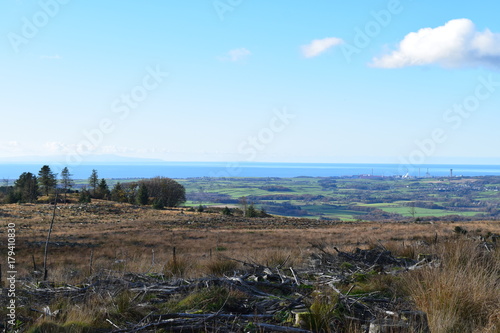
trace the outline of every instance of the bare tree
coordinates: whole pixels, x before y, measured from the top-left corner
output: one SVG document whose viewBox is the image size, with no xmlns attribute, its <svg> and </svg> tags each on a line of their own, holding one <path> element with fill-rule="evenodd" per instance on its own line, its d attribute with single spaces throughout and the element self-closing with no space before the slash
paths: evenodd
<svg viewBox="0 0 500 333">
<path fill-rule="evenodd" d="M 409 212 L 412 217 L 413 220 L 415 220 L 416 210 L 416 206 L 415 202 L 411 202 L 410 205 Z"/>
</svg>

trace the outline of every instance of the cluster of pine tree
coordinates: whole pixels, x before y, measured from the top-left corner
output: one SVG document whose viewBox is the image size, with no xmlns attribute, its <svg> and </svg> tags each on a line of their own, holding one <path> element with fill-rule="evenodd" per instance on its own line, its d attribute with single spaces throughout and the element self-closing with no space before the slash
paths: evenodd
<svg viewBox="0 0 500 333">
<path fill-rule="evenodd" d="M 29 172 L 22 173 L 13 186 L 9 186 L 8 181 L 5 186 L 0 187 L 0 202 L 9 203 L 23 203 L 28 202 L 33 203 L 38 201 L 40 196 L 47 197 L 47 200 L 53 201 L 56 193 L 61 195 L 58 199 L 67 203 L 67 194 L 77 192 L 79 203 L 89 203 L 93 199 L 109 200 L 140 205 L 151 205 L 155 208 L 174 207 L 181 205 L 186 201 L 185 188 L 173 179 L 162 177 L 157 177 L 136 182 L 117 183 L 111 191 L 105 178 L 99 179 L 97 170 L 93 169 L 86 186 L 80 184 L 78 190 L 71 190 L 76 186 L 67 166 L 61 172 L 61 177 L 58 182 L 57 176 L 48 165 L 44 165 L 40 170 L 37 176 Z"/>
<path fill-rule="evenodd" d="M 21 203 L 28 202 L 32 203 L 37 201 L 40 196 L 45 196 L 50 198 L 50 196 L 54 195 L 58 184 L 57 175 L 52 171 L 48 165 L 44 165 L 38 173 L 38 176 L 30 172 L 23 172 L 15 182 L 13 186 L 9 186 L 8 183 L 2 187 L 3 201 L 6 203 Z M 59 184 L 64 194 L 64 200 L 66 200 L 66 195 L 73 185 L 70 172 L 66 166 L 61 172 L 61 178 Z"/>
</svg>

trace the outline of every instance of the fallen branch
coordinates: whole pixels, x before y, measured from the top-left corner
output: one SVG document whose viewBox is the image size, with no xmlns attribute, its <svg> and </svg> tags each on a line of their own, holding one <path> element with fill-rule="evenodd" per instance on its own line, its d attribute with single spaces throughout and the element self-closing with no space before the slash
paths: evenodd
<svg viewBox="0 0 500 333">
<path fill-rule="evenodd" d="M 281 326 L 263 323 L 254 323 L 254 325 L 261 329 L 265 331 L 272 332 L 288 332 L 307 333 L 312 333 L 312 331 L 303 329 L 285 326 Z"/>
</svg>

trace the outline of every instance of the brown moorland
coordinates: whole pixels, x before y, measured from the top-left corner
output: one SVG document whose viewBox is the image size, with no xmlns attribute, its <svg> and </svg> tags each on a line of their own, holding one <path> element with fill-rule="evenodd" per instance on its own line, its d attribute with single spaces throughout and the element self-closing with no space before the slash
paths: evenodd
<svg viewBox="0 0 500 333">
<path fill-rule="evenodd" d="M 500 233 L 500 223 L 493 221 L 483 221 L 462 223 L 444 222 L 429 223 L 391 222 L 338 222 L 276 217 L 264 218 L 227 217 L 220 214 L 191 212 L 181 208 L 166 210 L 155 210 L 148 207 L 94 200 L 92 204 L 58 204 L 49 249 L 48 269 L 52 280 L 69 283 L 68 278 L 81 279 L 89 269 L 91 253 L 95 267 L 112 267 L 118 265 L 129 272 L 140 272 L 154 264 L 161 265 L 171 259 L 174 246 L 178 256 L 183 257 L 193 265 L 220 254 L 235 258 L 259 260 L 276 251 L 294 253 L 293 258 L 298 263 L 309 256 L 313 244 L 323 243 L 347 250 L 357 247 L 365 247 L 374 242 L 409 244 L 453 235 L 456 227 L 460 226 L 477 234 Z M 1 206 L 0 213 L 5 225 L 11 222 L 16 224 L 18 269 L 21 275 L 33 272 L 33 262 L 38 269 L 43 261 L 43 251 L 54 206 L 47 204 L 12 204 Z M 204 273 L 191 269 L 192 274 Z"/>
<path fill-rule="evenodd" d="M 409 295 L 418 308 L 428 313 L 432 332 L 468 331 L 473 332 L 500 332 L 500 309 L 497 300 L 500 295 L 498 276 L 500 270 L 499 249 L 488 255 L 476 245 L 489 235 L 500 233 L 499 221 L 417 223 L 413 222 L 340 222 L 278 217 L 257 218 L 229 217 L 218 213 L 194 212 L 181 208 L 159 211 L 148 207 L 94 200 L 89 204 L 57 204 L 55 211 L 55 221 L 49 245 L 48 268 L 48 280 L 55 285 L 75 285 L 96 276 L 136 273 L 187 278 L 218 275 L 241 267 L 241 263 L 225 260 L 231 258 L 272 267 L 287 260 L 287 265 L 299 268 L 307 266 L 309 258 L 319 247 L 334 253 L 334 247 L 343 251 L 352 251 L 356 248 L 368 249 L 380 245 L 399 256 L 417 258 L 420 253 L 432 253 L 443 259 L 442 269 L 426 269 L 406 275 L 403 279 L 390 282 Z M 33 283 L 39 281 L 45 243 L 54 207 L 49 204 L 13 204 L 0 206 L 0 216 L 4 225 L 16 223 L 16 254 L 18 278 Z M 84 321 L 95 312 L 94 306 L 70 307 L 65 322 Z M 125 294 L 119 298 L 88 300 L 89 304 L 103 302 L 110 306 L 118 306 L 121 298 L 128 304 L 137 297 Z M 59 299 L 60 304 L 51 306 L 65 307 L 66 301 Z M 5 227 L 0 232 L 0 237 L 7 238 Z M 2 259 L 6 257 L 6 248 L 1 248 Z"/>
</svg>

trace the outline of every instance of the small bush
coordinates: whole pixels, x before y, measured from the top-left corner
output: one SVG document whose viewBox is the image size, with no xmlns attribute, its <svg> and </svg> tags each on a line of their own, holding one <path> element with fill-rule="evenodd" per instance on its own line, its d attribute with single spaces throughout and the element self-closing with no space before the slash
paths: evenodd
<svg viewBox="0 0 500 333">
<path fill-rule="evenodd" d="M 468 233 L 469 232 L 465 229 L 459 226 L 457 226 L 454 228 L 454 232 L 457 234 L 461 234 L 464 235 Z"/>
<path fill-rule="evenodd" d="M 91 201 L 91 196 L 90 192 L 86 190 L 82 190 L 79 195 L 78 203 L 90 203 Z"/>
<path fill-rule="evenodd" d="M 232 216 L 232 213 L 230 209 L 229 209 L 226 205 L 222 211 L 222 215 L 228 216 Z"/>
<path fill-rule="evenodd" d="M 259 213 L 258 211 L 253 204 L 250 204 L 247 209 L 245 213 L 245 216 L 250 218 L 259 217 Z"/>
</svg>

